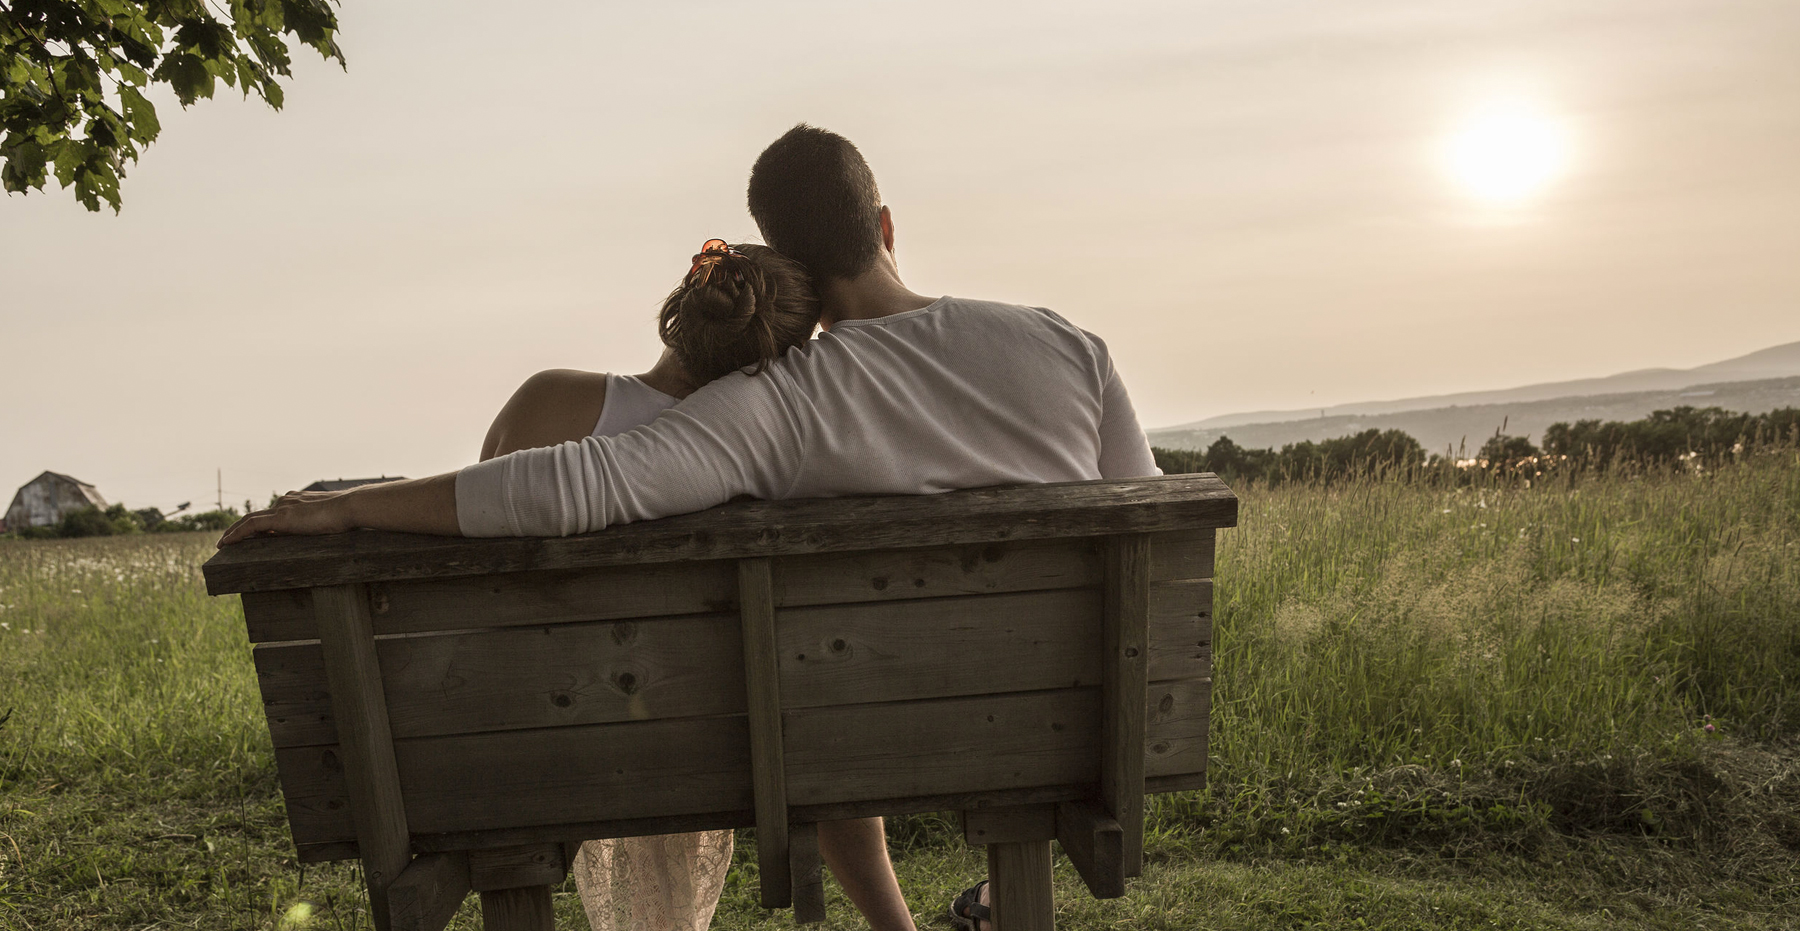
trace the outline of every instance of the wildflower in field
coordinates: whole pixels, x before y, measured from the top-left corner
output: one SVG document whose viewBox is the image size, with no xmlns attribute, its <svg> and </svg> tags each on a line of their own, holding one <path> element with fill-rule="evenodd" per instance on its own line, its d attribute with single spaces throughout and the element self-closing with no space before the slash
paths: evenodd
<svg viewBox="0 0 1800 931">
<path fill-rule="evenodd" d="M 309 902 L 301 901 L 289 907 L 284 913 L 281 920 L 281 925 L 285 928 L 303 928 L 310 924 L 314 916 L 315 907 Z"/>
</svg>

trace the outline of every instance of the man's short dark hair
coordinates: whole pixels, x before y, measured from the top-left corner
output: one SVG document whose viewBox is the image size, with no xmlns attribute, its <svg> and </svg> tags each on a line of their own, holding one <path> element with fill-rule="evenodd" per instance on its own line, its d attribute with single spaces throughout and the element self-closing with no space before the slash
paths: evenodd
<svg viewBox="0 0 1800 931">
<path fill-rule="evenodd" d="M 856 147 L 841 135 L 801 123 L 764 149 L 752 168 L 748 190 L 749 209 L 767 245 L 804 265 L 816 279 L 854 278 L 872 266 L 883 247 L 880 220 L 881 201 L 872 172 Z"/>
</svg>

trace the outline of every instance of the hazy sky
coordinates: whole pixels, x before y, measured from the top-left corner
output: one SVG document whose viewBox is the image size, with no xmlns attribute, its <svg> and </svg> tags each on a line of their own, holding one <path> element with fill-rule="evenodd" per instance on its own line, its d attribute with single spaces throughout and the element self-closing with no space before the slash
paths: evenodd
<svg viewBox="0 0 1800 931">
<path fill-rule="evenodd" d="M 655 357 L 654 310 L 705 238 L 754 239 L 743 198 L 748 167 L 763 146 L 801 119 L 842 132 L 862 147 L 897 218 L 900 270 L 914 290 L 1046 305 L 1106 338 L 1149 428 L 1245 409 L 1302 407 L 1706 363 L 1800 337 L 1800 10 L 1794 0 L 1510 0 L 1503 2 L 844 3 L 345 2 L 340 11 L 349 71 L 302 59 L 282 113 L 232 97 L 162 110 L 163 135 L 125 182 L 123 214 L 88 214 L 61 190 L 0 201 L 0 499 L 45 468 L 70 473 L 135 506 L 211 500 L 219 467 L 230 504 L 327 477 L 444 472 L 473 460 L 490 418 L 522 378 L 549 366 L 639 372 Z"/>
</svg>

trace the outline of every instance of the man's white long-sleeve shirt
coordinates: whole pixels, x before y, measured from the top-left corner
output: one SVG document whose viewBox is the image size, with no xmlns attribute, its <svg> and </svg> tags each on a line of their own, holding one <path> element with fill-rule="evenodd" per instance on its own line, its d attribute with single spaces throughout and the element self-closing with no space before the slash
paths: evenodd
<svg viewBox="0 0 1800 931">
<path fill-rule="evenodd" d="M 767 499 L 875 494 L 916 494 L 1006 484 L 1160 475 L 1127 394 L 1102 341 L 1045 309 L 944 297 L 918 310 L 873 319 L 844 321 L 755 374 L 732 373 L 705 386 L 652 422 L 622 434 L 521 451 L 460 470 L 455 488 L 461 533 L 469 537 L 566 535 L 706 509 L 741 495 Z"/>
</svg>

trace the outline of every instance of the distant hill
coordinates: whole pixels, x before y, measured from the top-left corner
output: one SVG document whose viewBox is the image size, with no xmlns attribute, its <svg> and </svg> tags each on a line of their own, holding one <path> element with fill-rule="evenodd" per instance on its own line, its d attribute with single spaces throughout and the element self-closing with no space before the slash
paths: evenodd
<svg viewBox="0 0 1800 931">
<path fill-rule="evenodd" d="M 1716 406 L 1735 411 L 1762 413 L 1781 407 L 1800 407 L 1800 375 L 1791 377 L 1681 385 L 1673 389 L 1629 391 L 1544 398 L 1524 397 L 1496 403 L 1465 403 L 1379 413 L 1343 413 L 1344 409 L 1364 405 L 1345 405 L 1326 409 L 1326 415 L 1267 422 L 1227 422 L 1233 418 L 1219 418 L 1184 427 L 1147 431 L 1153 446 L 1174 449 L 1203 449 L 1225 434 L 1240 446 L 1256 448 L 1278 447 L 1303 440 L 1320 441 L 1371 429 L 1400 429 L 1414 436 L 1429 452 L 1455 451 L 1464 441 L 1471 452 L 1505 423 L 1508 435 L 1527 436 L 1537 443 L 1550 423 L 1588 419 L 1627 421 L 1643 417 L 1656 410 L 1683 406 Z M 1788 351 L 1800 362 L 1800 342 L 1764 352 Z M 1445 396 L 1449 398 L 1469 398 L 1510 393 L 1495 392 Z M 1560 383 L 1565 386 L 1609 382 L 1613 379 Z M 1652 375 L 1648 372 L 1612 376 L 1616 379 Z M 1532 386 L 1513 391 L 1523 393 L 1550 386 Z M 1717 366 L 1706 366 L 1686 372 L 1714 371 Z M 1759 353 L 1720 366 L 1758 358 Z M 1368 407 L 1406 402 L 1378 402 Z"/>
<path fill-rule="evenodd" d="M 1156 435 L 1213 432 L 1219 428 L 1246 425 L 1264 426 L 1280 422 L 1373 416 L 1456 407 L 1465 408 L 1565 400 L 1592 396 L 1655 393 L 1667 394 L 1729 383 L 1800 377 L 1800 341 L 1765 349 L 1751 354 L 1690 369 L 1645 369 L 1604 377 L 1538 384 L 1509 389 L 1346 404 L 1320 409 L 1251 412 L 1225 415 L 1190 423 L 1150 431 L 1154 444 Z M 1234 441 L 1244 442 L 1236 431 L 1231 432 Z M 1433 445 L 1421 436 L 1417 437 L 1430 449 Z"/>
</svg>

